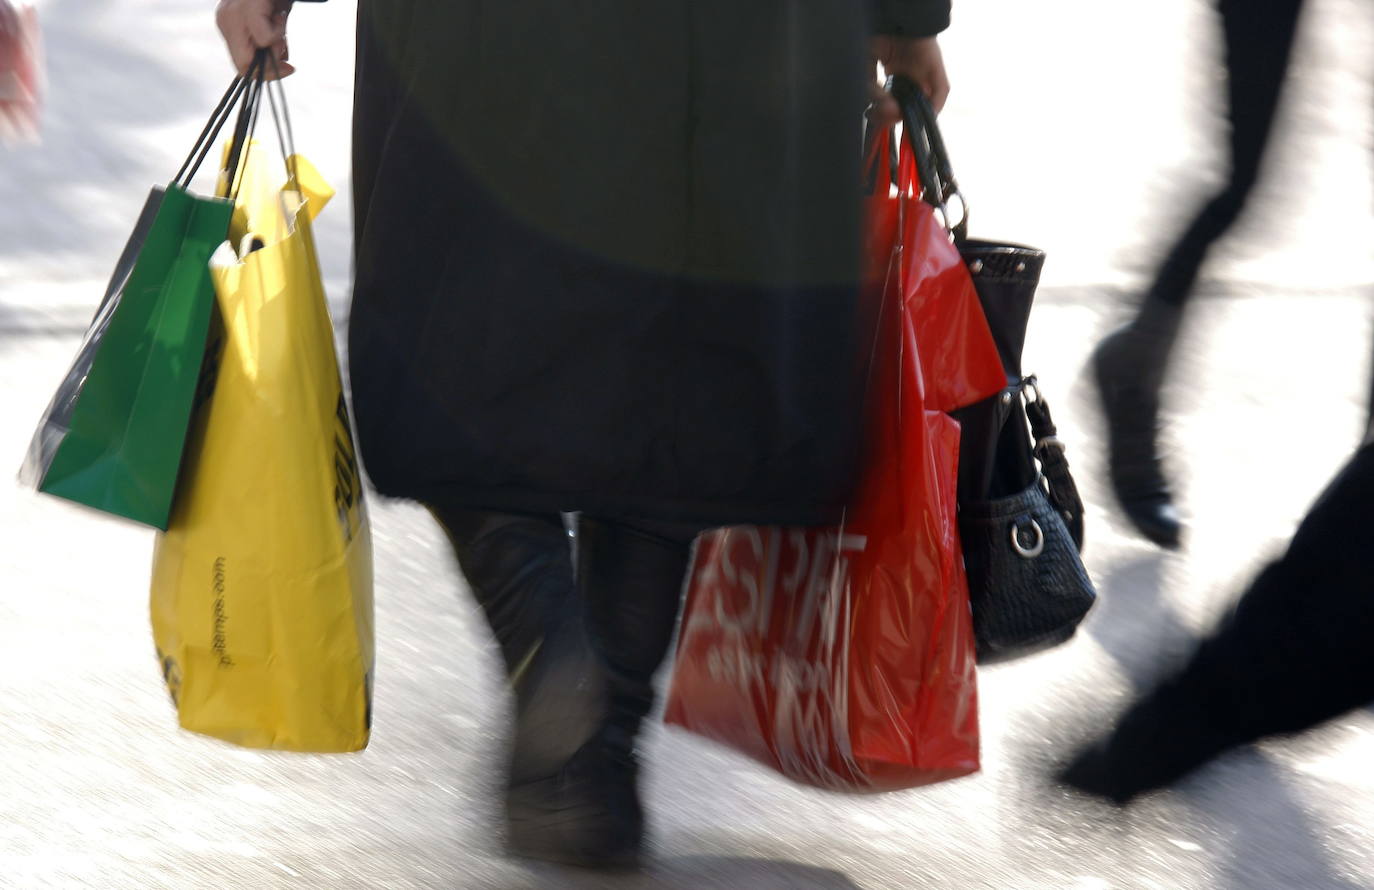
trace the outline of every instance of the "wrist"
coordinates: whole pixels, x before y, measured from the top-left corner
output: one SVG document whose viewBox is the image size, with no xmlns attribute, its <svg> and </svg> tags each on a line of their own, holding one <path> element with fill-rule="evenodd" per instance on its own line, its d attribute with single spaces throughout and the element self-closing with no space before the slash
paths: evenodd
<svg viewBox="0 0 1374 890">
<path fill-rule="evenodd" d="M 950 23 L 950 0 L 875 0 L 874 32 L 879 35 L 904 38 L 932 37 L 947 29 Z"/>
</svg>

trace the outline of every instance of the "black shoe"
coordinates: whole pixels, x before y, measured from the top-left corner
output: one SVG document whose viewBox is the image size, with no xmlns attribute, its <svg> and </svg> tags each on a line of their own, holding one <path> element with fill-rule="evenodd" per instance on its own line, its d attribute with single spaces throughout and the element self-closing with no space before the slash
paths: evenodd
<svg viewBox="0 0 1374 890">
<path fill-rule="evenodd" d="M 1113 490 L 1126 516 L 1142 535 L 1163 548 L 1176 549 L 1181 545 L 1182 523 L 1174 505 L 1170 486 L 1164 474 L 1157 447 L 1159 406 L 1158 387 L 1159 369 L 1141 365 L 1141 356 L 1149 354 L 1134 342 L 1140 336 L 1128 326 L 1103 339 L 1093 354 L 1093 371 L 1108 428 L 1109 468 Z"/>
<path fill-rule="evenodd" d="M 1123 806 L 1144 789 L 1135 789 L 1114 770 L 1108 739 L 1095 743 L 1079 751 L 1072 761 L 1058 772 L 1055 778 L 1057 782 L 1083 794 L 1104 799 L 1118 806 Z"/>
<path fill-rule="evenodd" d="M 1168 682 L 1126 712 L 1110 735 L 1080 750 L 1058 774 L 1057 781 L 1078 791 L 1124 805 L 1143 794 L 1169 787 L 1226 751 L 1255 739 L 1254 733 L 1228 730 L 1213 719 L 1219 710 L 1209 703 L 1217 693 L 1208 693 L 1197 676 L 1186 674 Z"/>
<path fill-rule="evenodd" d="M 558 773 L 548 778 L 512 785 L 507 796 L 507 840 L 512 854 L 522 857 L 582 867 L 611 870 L 631 870 L 640 866 L 644 836 L 644 816 L 637 788 L 637 762 L 632 751 L 632 740 L 614 741 L 609 729 L 588 742 Z"/>
</svg>

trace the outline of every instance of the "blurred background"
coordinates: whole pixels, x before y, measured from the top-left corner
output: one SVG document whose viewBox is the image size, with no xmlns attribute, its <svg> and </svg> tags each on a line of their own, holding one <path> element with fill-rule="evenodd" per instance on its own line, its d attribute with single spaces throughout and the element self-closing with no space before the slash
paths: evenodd
<svg viewBox="0 0 1374 890">
<path fill-rule="evenodd" d="M 505 861 L 491 833 L 502 701 L 495 654 L 434 524 L 414 505 L 372 501 L 377 567 L 378 657 L 374 741 L 360 756 L 310 757 L 248 752 L 179 732 L 154 659 L 146 609 L 151 533 L 0 484 L 0 857 L 0 887 L 762 888 L 1024 890 L 1349 890 L 1374 886 L 1374 715 L 1362 711 L 1294 740 L 1276 740 L 1226 757 L 1181 786 L 1122 813 L 1069 796 L 1046 779 L 1053 766 L 1183 650 L 1239 592 L 1259 561 L 1275 550 L 1361 435 L 1370 352 L 1370 292 L 1374 278 L 1370 148 L 1374 12 L 1361 0 L 1311 0 L 1266 174 L 1247 215 L 1209 264 L 1172 396 L 1182 413 L 1165 438 L 1191 531 L 1184 551 L 1167 555 L 1129 533 L 1102 483 L 1101 425 L 1082 371 L 1090 348 L 1126 314 L 1166 247 L 1221 172 L 1219 40 L 1210 4 L 1197 0 L 1135 3 L 956 1 L 954 27 L 942 40 L 954 90 L 942 122 L 978 235 L 1027 242 L 1049 252 L 1026 358 L 1052 403 L 1089 509 L 1087 562 L 1102 599 L 1075 641 L 1048 654 L 982 672 L 983 773 L 919 791 L 860 799 L 800 789 L 735 755 L 660 726 L 649 733 L 647 780 L 655 860 L 645 875 L 609 877 Z M 67 367 L 150 185 L 169 180 L 232 74 L 207 0 L 43 0 L 49 82 L 41 145 L 0 147 L 0 461 L 17 469 L 35 423 Z M 297 144 L 340 191 L 316 226 L 327 289 L 342 330 L 348 293 L 350 204 L 348 186 L 353 3 L 334 0 L 293 14 L 289 94 Z"/>
</svg>

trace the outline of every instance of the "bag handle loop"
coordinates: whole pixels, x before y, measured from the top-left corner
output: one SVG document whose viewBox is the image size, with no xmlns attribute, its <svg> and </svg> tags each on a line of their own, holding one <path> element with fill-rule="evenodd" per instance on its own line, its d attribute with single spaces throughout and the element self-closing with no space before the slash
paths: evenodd
<svg viewBox="0 0 1374 890">
<path fill-rule="evenodd" d="M 936 113 L 922 90 L 907 77 L 895 76 L 888 80 L 888 89 L 901 108 L 904 134 L 912 150 L 924 199 L 939 211 L 957 241 L 966 241 L 970 208 L 955 179 L 946 146 L 936 120 Z M 957 198 L 960 208 L 958 222 L 950 224 L 949 203 Z"/>
<path fill-rule="evenodd" d="M 292 159 L 294 155 L 294 139 L 277 61 L 269 50 L 259 48 L 244 75 L 236 77 L 219 102 L 188 156 L 173 179 L 173 184 L 187 189 L 222 130 L 238 106 L 238 114 L 224 170 L 227 175 L 229 199 L 236 200 L 244 172 L 242 164 L 247 147 L 254 135 L 263 92 L 267 94 L 277 132 L 283 161 L 293 181 L 297 175 Z M 275 75 L 274 81 L 268 82 L 265 75 L 269 62 Z"/>
<path fill-rule="evenodd" d="M 231 116 L 233 108 L 244 96 L 250 84 L 250 76 L 255 69 L 251 64 L 247 75 L 236 76 L 214 110 L 182 165 L 172 180 L 172 184 L 186 188 L 197 172 L 210 148 Z"/>
</svg>

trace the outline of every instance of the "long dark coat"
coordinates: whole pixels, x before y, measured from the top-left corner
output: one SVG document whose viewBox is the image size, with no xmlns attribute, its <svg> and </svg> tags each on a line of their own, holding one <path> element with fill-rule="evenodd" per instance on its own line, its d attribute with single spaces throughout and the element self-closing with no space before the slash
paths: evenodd
<svg viewBox="0 0 1374 890">
<path fill-rule="evenodd" d="M 374 484 L 385 494 L 506 511 L 582 510 L 595 514 L 724 523 L 830 521 L 848 495 L 854 470 L 864 335 L 857 320 L 858 158 L 869 8 L 854 0 L 360 0 L 355 120 L 356 282 L 349 337 L 351 380 L 363 461 Z M 884 0 L 878 13 L 887 30 L 930 34 L 948 19 L 945 0 Z"/>
</svg>

